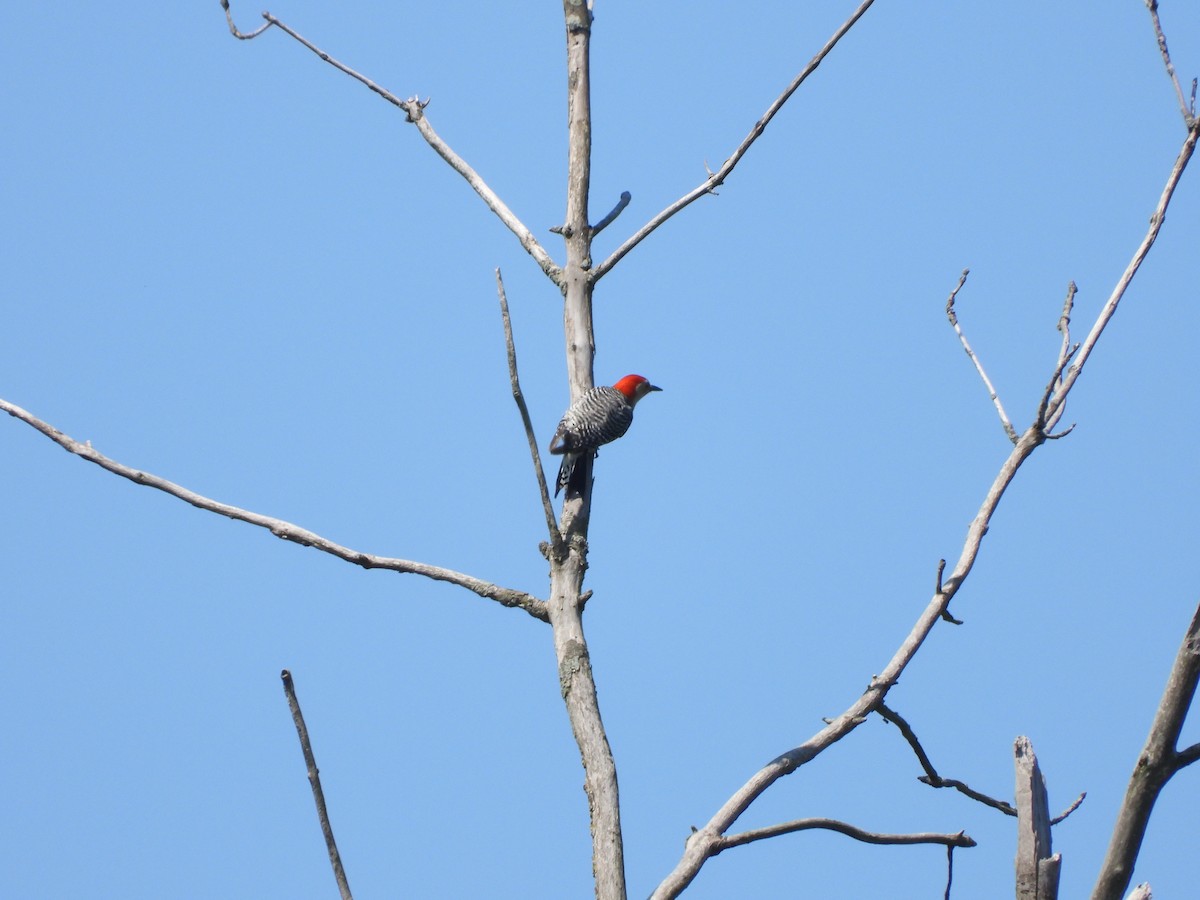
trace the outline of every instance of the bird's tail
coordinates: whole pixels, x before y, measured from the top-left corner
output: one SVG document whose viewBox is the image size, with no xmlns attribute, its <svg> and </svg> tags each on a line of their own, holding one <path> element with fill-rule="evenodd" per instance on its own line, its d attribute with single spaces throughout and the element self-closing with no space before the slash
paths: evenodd
<svg viewBox="0 0 1200 900">
<path fill-rule="evenodd" d="M 582 495 L 585 483 L 590 474 L 591 467 L 590 463 L 591 457 L 587 454 L 568 453 L 563 456 L 558 475 L 555 494 L 555 498 L 566 488 L 566 500 Z"/>
</svg>

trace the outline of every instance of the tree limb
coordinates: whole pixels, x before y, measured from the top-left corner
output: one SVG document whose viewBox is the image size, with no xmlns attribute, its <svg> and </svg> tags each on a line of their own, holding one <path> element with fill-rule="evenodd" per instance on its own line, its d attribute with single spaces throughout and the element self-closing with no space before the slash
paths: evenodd
<svg viewBox="0 0 1200 900">
<path fill-rule="evenodd" d="M 467 162 L 457 155 L 435 131 L 426 118 L 424 111 L 429 102 L 411 98 L 403 100 L 365 76 L 339 61 L 310 42 L 269 12 L 261 13 L 267 24 L 251 33 L 241 33 L 234 25 L 227 0 L 221 0 L 232 34 L 240 39 L 250 39 L 258 36 L 269 26 L 275 26 L 329 64 L 358 81 L 406 114 L 407 121 L 415 125 L 422 136 L 435 152 L 466 180 L 488 207 L 518 239 L 522 246 L 533 258 L 546 275 L 556 284 L 560 284 L 561 271 L 533 234 Z"/>
<path fill-rule="evenodd" d="M 289 670 L 285 669 L 280 673 L 288 703 L 299 738 L 322 832 L 325 840 L 330 861 L 342 900 L 353 900 L 329 819 L 319 773 L 308 732 L 298 701 L 292 676 Z"/>
<path fill-rule="evenodd" d="M 1129 884 L 1154 804 L 1165 785 L 1180 768 L 1196 760 L 1199 745 L 1190 747 L 1182 754 L 1177 751 L 1179 736 L 1200 680 L 1200 605 L 1193 614 L 1178 652 L 1144 746 L 1135 765 L 1092 896 L 1093 900 L 1119 900 Z"/>
<path fill-rule="evenodd" d="M 563 539 L 559 530 L 547 486 L 530 415 L 521 390 L 518 376 L 516 354 L 507 299 L 502 278 L 501 271 L 498 267 L 495 271 L 505 337 L 509 372 L 513 396 L 521 415 L 535 471 L 547 524 L 551 548 L 556 555 L 560 553 Z"/>
<path fill-rule="evenodd" d="M 875 0 L 865 0 L 837 30 L 824 46 L 768 108 L 739 146 L 715 173 L 710 172 L 705 181 L 657 214 L 622 244 L 602 263 L 592 270 L 592 280 L 599 280 L 622 258 L 668 219 L 704 195 L 711 193 L 723 183 L 780 109 L 801 85 L 816 69 L 841 39 L 872 5 Z"/>
<path fill-rule="evenodd" d="M 923 833 L 895 834 L 871 832 L 837 820 L 825 818 L 805 818 L 723 837 L 717 842 L 714 856 L 725 850 L 757 841 L 804 830 L 819 829 L 832 830 L 866 843 L 886 845 L 937 844 L 955 847 L 974 847 L 977 843 L 962 831 L 955 834 Z"/>
<path fill-rule="evenodd" d="M 757 772 L 727 800 L 707 824 L 689 837 L 684 853 L 673 871 L 659 884 L 652 896 L 653 900 L 676 897 L 687 887 L 713 852 L 713 847 L 749 806 L 778 779 L 793 772 L 854 730 L 886 697 L 972 570 L 995 510 L 1022 464 L 1047 438 L 1045 423 L 1052 421 L 1078 379 L 1083 364 L 1115 310 L 1116 305 L 1156 238 L 1175 188 L 1194 149 L 1200 126 L 1193 126 L 1177 159 L 1151 222 L 1151 228 L 1097 320 L 1081 352 L 1058 384 L 1048 408 L 1022 435 L 1002 465 L 968 531 L 960 557 L 949 577 L 942 580 L 935 594 L 881 674 L 874 677 L 865 693 L 838 717 L 804 743 L 774 759 Z M 1063 355 L 1060 351 L 1055 379 L 1062 375 Z"/>
<path fill-rule="evenodd" d="M 165 492 L 198 508 L 264 528 L 281 539 L 320 550 L 366 569 L 382 569 L 418 575 L 460 586 L 484 598 L 494 600 L 504 606 L 520 608 L 536 619 L 548 622 L 548 614 L 544 603 L 530 594 L 502 587 L 459 572 L 418 562 L 369 554 L 342 546 L 290 522 L 246 510 L 208 498 L 158 476 L 126 466 L 99 453 L 88 443 L 79 442 L 16 405 L 0 398 L 0 409 L 29 425 L 69 452 L 133 482 Z"/>
</svg>

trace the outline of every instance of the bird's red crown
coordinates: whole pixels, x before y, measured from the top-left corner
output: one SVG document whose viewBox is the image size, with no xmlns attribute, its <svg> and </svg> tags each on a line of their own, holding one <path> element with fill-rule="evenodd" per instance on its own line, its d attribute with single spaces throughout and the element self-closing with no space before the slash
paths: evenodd
<svg viewBox="0 0 1200 900">
<path fill-rule="evenodd" d="M 639 386 L 648 383 L 648 379 L 642 376 L 635 374 L 629 374 L 617 381 L 613 386 L 613 388 L 632 400 L 641 393 L 644 394 L 645 390 L 639 392 Z M 655 389 L 651 385 L 650 390 Z"/>
</svg>

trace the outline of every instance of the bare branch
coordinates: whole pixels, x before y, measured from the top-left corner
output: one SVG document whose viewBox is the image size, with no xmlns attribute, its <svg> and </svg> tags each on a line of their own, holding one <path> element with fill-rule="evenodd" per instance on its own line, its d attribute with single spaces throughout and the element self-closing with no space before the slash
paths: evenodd
<svg viewBox="0 0 1200 900">
<path fill-rule="evenodd" d="M 430 125 L 424 113 L 428 100 L 422 102 L 415 98 L 403 100 L 365 76 L 339 61 L 310 42 L 269 12 L 263 12 L 267 24 L 278 28 L 329 64 L 358 81 L 388 102 L 405 112 L 408 122 L 413 123 L 433 150 L 467 181 L 488 207 L 518 239 L 522 246 L 533 258 L 546 275 L 557 285 L 561 279 L 561 270 L 531 232 L 467 162 L 458 156 Z M 241 35 L 234 26 L 228 8 L 227 0 L 222 0 L 234 36 L 246 38 L 257 36 L 266 26 L 249 35 Z"/>
<path fill-rule="evenodd" d="M 631 193 L 628 191 L 622 191 L 618 202 L 611 211 L 592 228 L 592 236 L 594 237 L 615 220 L 628 205 L 631 201 Z"/>
<path fill-rule="evenodd" d="M 1082 792 L 1064 811 L 1050 820 L 1050 825 L 1053 826 L 1062 822 L 1078 809 L 1086 798 L 1087 792 Z"/>
<path fill-rule="evenodd" d="M 991 519 L 1004 493 L 1022 464 L 1045 439 L 1031 427 L 1020 439 L 1002 466 L 969 528 L 960 558 L 949 578 L 945 579 L 881 674 L 874 677 L 865 693 L 839 716 L 829 721 L 826 727 L 802 744 L 771 761 L 757 772 L 729 798 L 706 825 L 691 836 L 676 867 L 658 886 L 652 896 L 656 900 L 677 897 L 696 876 L 712 852 L 713 846 L 750 805 L 775 782 L 810 761 L 855 729 L 886 697 L 944 612 L 973 567 Z"/>
<path fill-rule="evenodd" d="M 1070 337 L 1070 321 L 1077 289 L 1076 283 L 1072 280 L 1069 284 L 1057 327 L 1062 337 L 1059 355 L 1059 376 L 1054 385 L 1054 391 L 1061 387 L 1061 372 L 1065 367 L 1070 358 L 1078 349 L 1078 345 L 1072 345 Z M 1048 437 L 1060 437 L 1064 435 L 1052 436 L 1050 433 L 1060 420 L 1065 410 L 1065 405 L 1061 405 L 1054 414 L 1047 422 L 1044 430 Z M 1073 429 L 1073 424 L 1067 432 Z"/>
<path fill-rule="evenodd" d="M 1145 744 L 1136 762 L 1092 896 L 1093 900 L 1118 900 L 1129 885 L 1153 807 L 1161 791 L 1173 775 L 1200 755 L 1200 745 L 1189 747 L 1182 755 L 1176 749 L 1181 731 L 1200 679 L 1200 605 L 1194 612 L 1174 662 Z"/>
<path fill-rule="evenodd" d="M 817 54 L 768 108 L 734 152 L 715 173 L 709 172 L 708 176 L 702 183 L 657 214 L 622 244 L 602 263 L 593 269 L 592 275 L 593 281 L 600 279 L 631 250 L 668 219 L 704 195 L 711 193 L 726 180 L 740 160 L 786 102 L 800 86 L 815 70 L 841 39 L 872 5 L 875 0 L 865 0 L 834 34 Z"/>
<path fill-rule="evenodd" d="M 1200 760 L 1200 743 L 1192 745 L 1178 753 L 1176 757 L 1176 769 L 1179 770 Z"/>
<path fill-rule="evenodd" d="M 926 774 L 918 780 L 935 788 L 950 787 L 983 804 L 1011 816 L 1017 816 L 1017 810 L 1008 803 L 1000 801 L 972 789 L 963 782 L 951 779 L 944 779 L 938 774 L 911 726 L 904 718 L 881 702 L 875 710 L 883 719 L 897 726 L 917 757 L 918 761 Z"/>
<path fill-rule="evenodd" d="M 240 40 L 249 40 L 258 36 L 272 26 L 272 22 L 268 21 L 252 32 L 248 33 L 241 32 L 236 26 L 232 18 L 228 0 L 220 0 L 223 9 L 225 13 L 229 29 L 232 35 Z"/>
<path fill-rule="evenodd" d="M 504 606 L 520 608 L 538 620 L 549 621 L 543 601 L 529 594 L 499 586 L 459 572 L 418 562 L 369 554 L 342 546 L 292 523 L 222 503 L 196 493 L 158 476 L 129 467 L 108 458 L 92 448 L 90 444 L 77 441 L 18 406 L 0 398 L 0 409 L 29 425 L 69 452 L 137 484 L 151 487 L 176 497 L 198 508 L 264 528 L 281 539 L 320 550 L 366 569 L 383 569 L 403 573 L 414 574 L 460 586 L 484 598 L 494 600 Z"/>
<path fill-rule="evenodd" d="M 946 314 L 964 349 L 983 381 L 991 399 L 998 413 L 1005 431 L 1012 443 L 1016 444 L 1018 440 L 1018 435 L 998 396 L 996 391 L 977 356 L 972 349 L 959 324 L 954 307 L 957 295 L 964 285 L 969 274 L 969 269 L 964 269 L 956 286 L 949 295 L 946 306 Z"/>
<path fill-rule="evenodd" d="M 1194 125 L 1175 163 L 1151 221 L 1151 227 L 1114 292 L 1044 413 L 1022 434 L 1008 458 L 1004 461 L 968 531 L 960 557 L 949 577 L 944 581 L 882 673 L 874 677 L 866 692 L 843 713 L 801 745 L 785 753 L 761 768 L 723 804 L 707 825 L 692 835 L 680 860 L 651 896 L 657 900 L 678 896 L 695 877 L 712 852 L 712 847 L 748 807 L 779 778 L 789 775 L 851 732 L 884 700 L 972 570 L 995 510 L 1022 464 L 1047 438 L 1042 426 L 1053 419 L 1080 374 L 1083 365 L 1160 230 L 1168 204 L 1200 136 L 1200 125 Z"/>
<path fill-rule="evenodd" d="M 1057 423 L 1065 409 L 1065 403 L 1058 406 L 1052 416 L 1048 416 L 1047 412 L 1051 399 L 1062 386 L 1062 374 L 1067 364 L 1079 349 L 1080 344 L 1073 344 L 1060 354 L 1056 367 L 1048 384 L 1041 396 L 1035 416 L 1035 425 L 1047 438 L 1056 439 L 1064 437 L 1074 429 L 1074 423 L 1064 432 L 1057 434 L 1050 434 L 1050 417 Z"/>
<path fill-rule="evenodd" d="M 1194 121 L 1180 150 L 1153 214 L 1147 232 L 1083 343 L 1074 361 L 1066 371 L 1061 385 L 1049 405 L 1046 421 L 1054 421 L 1067 396 L 1074 385 L 1104 329 L 1112 318 L 1131 281 L 1154 243 L 1165 219 L 1166 212 L 1179 181 L 1194 151 L 1200 132 L 1200 121 Z"/>
<path fill-rule="evenodd" d="M 326 844 L 334 876 L 337 882 L 342 900 L 352 900 L 352 896 L 338 850 L 329 819 L 319 774 L 306 725 L 299 705 L 292 676 L 288 669 L 283 669 L 281 676 L 288 703 L 299 738 L 318 815 L 320 825 Z"/>
<path fill-rule="evenodd" d="M 1146 0 L 1146 5 L 1150 13 L 1159 49 L 1163 59 L 1167 73 L 1174 87 L 1186 128 L 1192 129 L 1195 121 L 1195 80 L 1193 84 L 1192 103 L 1189 107 L 1169 55 L 1166 40 L 1159 17 L 1157 0 Z"/>
<path fill-rule="evenodd" d="M 528 442 L 546 519 L 552 552 L 559 555 L 562 550 L 563 537 L 558 528 L 543 469 L 530 415 L 521 390 L 518 376 L 516 354 L 507 299 L 500 268 L 496 268 L 495 272 L 506 343 L 508 365 L 513 396 L 520 412 Z"/>
<path fill-rule="evenodd" d="M 974 847 L 977 843 L 963 832 L 952 834 L 928 833 L 893 834 L 871 832 L 837 820 L 825 818 L 805 818 L 720 838 L 713 856 L 728 849 L 761 840 L 805 830 L 818 829 L 835 831 L 865 843 L 895 845 L 926 844 L 940 844 L 952 847 Z"/>
</svg>

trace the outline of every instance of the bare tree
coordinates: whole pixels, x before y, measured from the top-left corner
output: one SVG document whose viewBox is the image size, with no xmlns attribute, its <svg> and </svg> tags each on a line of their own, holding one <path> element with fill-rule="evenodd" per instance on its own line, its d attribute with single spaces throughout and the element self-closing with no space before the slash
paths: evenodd
<svg viewBox="0 0 1200 900">
<path fill-rule="evenodd" d="M 905 637 L 859 697 L 806 740 L 757 769 L 688 839 L 682 855 L 654 890 L 653 897 L 678 897 L 712 858 L 726 850 L 813 828 L 826 829 L 875 844 L 932 844 L 946 846 L 952 874 L 953 849 L 976 846 L 964 830 L 891 834 L 827 818 L 795 819 L 734 833 L 734 825 L 771 786 L 804 766 L 877 714 L 897 727 L 921 763 L 926 785 L 954 788 L 1004 815 L 1022 816 L 1022 842 L 1030 834 L 1029 867 L 1018 872 L 1018 895 L 1046 897 L 1062 859 L 1050 855 L 1045 789 L 1027 741 L 1018 741 L 1018 799 L 1028 798 L 1037 821 L 1030 825 L 1022 801 L 1014 806 L 939 775 L 908 721 L 884 702 L 938 623 L 957 623 L 950 606 L 974 568 L 1000 502 L 1025 462 L 1044 444 L 1066 436 L 1074 426 L 1063 426 L 1067 399 L 1156 239 L 1200 133 L 1193 106 L 1175 75 L 1153 1 L 1149 5 L 1157 40 L 1181 108 L 1186 135 L 1164 182 L 1148 228 L 1108 298 L 1081 341 L 1070 332 L 1078 288 L 1071 282 L 1058 314 L 1059 348 L 1045 363 L 1043 384 L 1030 424 L 1017 428 L 961 323 L 955 306 L 968 281 L 965 269 L 945 302 L 947 318 L 984 384 L 1012 448 L 983 496 L 957 560 L 931 566 L 932 595 Z M 0 407 L 70 452 L 130 481 L 160 490 L 201 509 L 267 529 L 272 534 L 367 569 L 383 569 L 449 583 L 551 626 L 561 693 L 582 763 L 592 839 L 592 861 L 596 897 L 617 900 L 628 895 L 616 765 L 602 719 L 583 617 L 591 592 L 584 588 L 592 507 L 592 478 L 580 495 L 568 497 L 556 518 L 543 473 L 538 437 L 519 382 L 517 352 L 504 281 L 495 271 L 506 344 L 510 384 L 527 439 L 547 532 L 541 550 L 550 566 L 546 598 L 452 569 L 353 549 L 286 520 L 224 503 L 106 456 L 13 403 L 0 399 Z M 226 0 L 222 0 L 231 34 L 245 40 L 282 33 L 396 108 L 436 154 L 464 179 L 562 296 L 568 382 L 573 400 L 595 385 L 594 293 L 597 283 L 671 218 L 724 184 L 782 108 L 874 4 L 867 0 L 854 10 L 760 116 L 729 156 L 697 185 L 645 221 L 601 261 L 594 257 L 593 239 L 628 208 L 631 196 L 624 192 L 598 221 L 590 212 L 592 141 L 590 44 L 593 24 L 591 3 L 564 0 L 568 98 L 567 200 L 564 221 L 553 229 L 563 240 L 561 263 L 480 174 L 433 128 L 428 100 L 397 95 L 300 34 L 295 26 L 268 12 L 261 27 L 242 31 Z M 1125 891 L 1155 797 L 1171 775 L 1200 756 L 1195 746 L 1178 750 L 1176 744 L 1197 682 L 1196 623 L 1194 618 L 1114 837 L 1096 897 L 1116 897 Z M 348 898 L 348 880 L 335 844 L 313 752 L 289 673 L 284 680 L 339 889 Z"/>
</svg>

